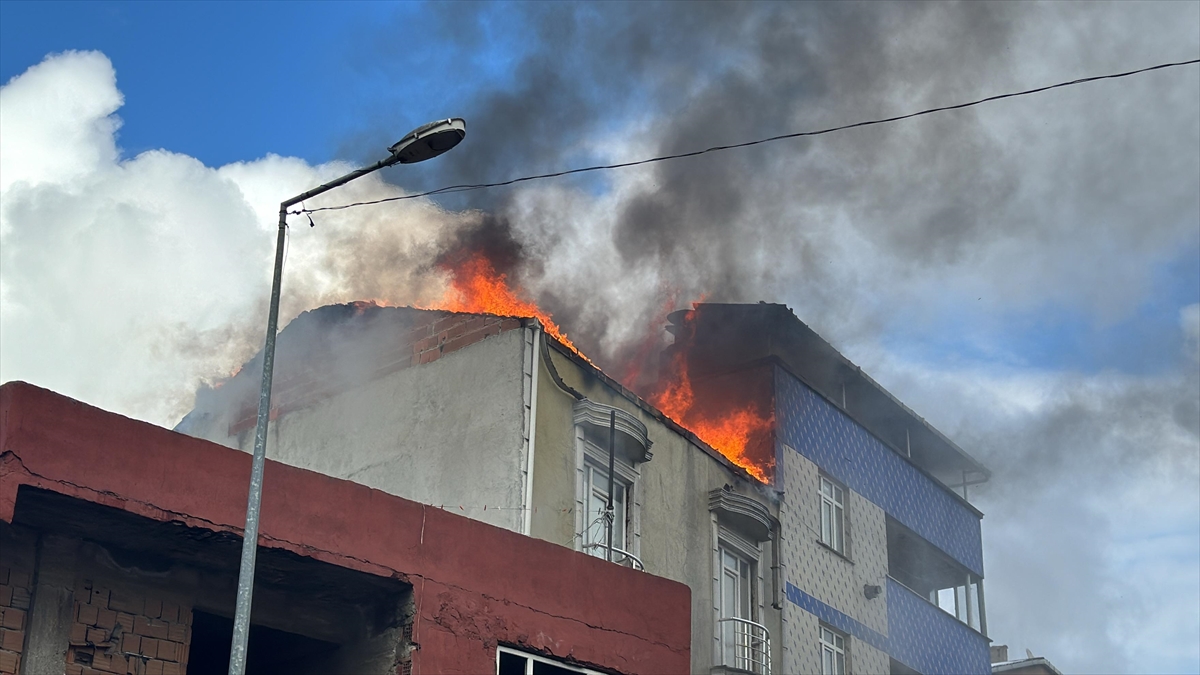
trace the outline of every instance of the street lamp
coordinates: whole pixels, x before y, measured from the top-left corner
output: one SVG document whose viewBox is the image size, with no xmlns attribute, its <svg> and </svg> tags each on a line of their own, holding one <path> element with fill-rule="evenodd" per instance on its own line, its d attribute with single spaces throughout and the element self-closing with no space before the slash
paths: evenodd
<svg viewBox="0 0 1200 675">
<path fill-rule="evenodd" d="M 434 121 L 416 129 L 388 148 L 390 156 L 367 167 L 359 169 L 281 203 L 272 288 L 265 344 L 263 352 L 263 369 L 241 561 L 240 565 L 229 669 L 229 675 L 243 675 L 245 667 L 256 556 L 258 530 L 278 318 L 287 211 L 289 207 L 383 168 L 398 164 L 411 164 L 433 158 L 453 148 L 465 137 L 465 121 L 459 118 Z"/>
</svg>

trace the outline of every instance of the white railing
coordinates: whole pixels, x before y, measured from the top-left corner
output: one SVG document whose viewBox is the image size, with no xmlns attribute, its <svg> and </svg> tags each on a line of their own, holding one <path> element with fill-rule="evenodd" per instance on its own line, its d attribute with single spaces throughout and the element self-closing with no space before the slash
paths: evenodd
<svg viewBox="0 0 1200 675">
<path fill-rule="evenodd" d="M 719 619 L 720 626 L 722 665 L 762 675 L 771 675 L 771 652 L 769 632 L 766 627 L 761 624 L 745 619 L 733 617 Z"/>
<path fill-rule="evenodd" d="M 644 566 L 641 560 L 629 552 L 623 550 L 612 546 L 613 562 L 619 564 L 644 572 Z M 586 551 L 599 548 L 602 552 L 609 547 L 605 543 L 596 542 L 598 543 L 585 544 L 582 548 Z"/>
</svg>

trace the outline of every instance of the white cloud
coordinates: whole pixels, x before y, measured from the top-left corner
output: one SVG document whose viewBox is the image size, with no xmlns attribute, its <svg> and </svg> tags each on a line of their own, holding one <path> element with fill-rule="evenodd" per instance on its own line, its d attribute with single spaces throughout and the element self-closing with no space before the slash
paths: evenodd
<svg viewBox="0 0 1200 675">
<path fill-rule="evenodd" d="M 312 167 L 300 160 L 273 156 L 214 169 L 188 156 L 159 149 L 121 160 L 113 137 L 120 124 L 114 114 L 123 100 L 107 57 L 95 52 L 73 52 L 52 56 L 0 88 L 0 135 L 3 139 L 0 203 L 0 380 L 23 379 L 123 414 L 170 426 L 188 409 L 199 381 L 230 372 L 251 355 L 262 340 L 279 201 L 349 170 L 340 163 Z M 287 261 L 282 321 L 316 304 L 369 297 L 400 302 L 436 289 L 436 279 L 415 282 L 398 272 L 380 279 L 366 280 L 335 254 L 348 237 L 371 244 L 355 260 L 405 255 L 461 220 L 424 201 L 381 210 L 319 216 L 320 228 L 293 228 Z M 370 176 L 340 190 L 339 199 L 398 195 L 398 189 Z"/>
</svg>

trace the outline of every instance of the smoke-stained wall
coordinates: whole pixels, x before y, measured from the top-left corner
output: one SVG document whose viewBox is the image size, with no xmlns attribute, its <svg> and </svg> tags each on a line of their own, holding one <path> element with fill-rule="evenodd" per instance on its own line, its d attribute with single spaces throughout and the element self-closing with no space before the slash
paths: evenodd
<svg viewBox="0 0 1200 675">
<path fill-rule="evenodd" d="M 526 434 L 529 388 L 523 364 L 529 362 L 524 329 L 518 320 L 360 305 L 323 307 L 281 333 L 273 407 L 278 417 L 269 424 L 268 458 L 355 482 L 419 502 L 442 506 L 505 529 L 522 531 L 528 439 Z M 248 394 L 260 371 L 251 364 L 246 371 L 215 391 L 178 427 L 181 432 L 251 452 L 254 444 L 254 409 Z M 332 371 L 322 371 L 322 358 L 339 359 Z"/>
</svg>

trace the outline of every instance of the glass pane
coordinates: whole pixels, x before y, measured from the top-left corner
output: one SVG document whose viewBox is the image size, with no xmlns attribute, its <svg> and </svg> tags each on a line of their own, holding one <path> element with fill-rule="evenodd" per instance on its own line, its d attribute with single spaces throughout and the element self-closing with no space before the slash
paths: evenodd
<svg viewBox="0 0 1200 675">
<path fill-rule="evenodd" d="M 833 508 L 832 532 L 833 536 L 831 546 L 839 552 L 843 552 L 843 513 L 840 507 Z"/>
<path fill-rule="evenodd" d="M 946 612 L 953 614 L 954 612 L 954 588 L 948 588 L 946 589 L 941 589 L 937 591 L 937 605 Z"/>
<path fill-rule="evenodd" d="M 823 500 L 821 507 L 821 539 L 823 543 L 829 544 L 832 540 L 832 507 L 830 503 Z"/>
<path fill-rule="evenodd" d="M 834 675 L 834 662 L 832 649 L 824 648 L 822 650 L 822 675 Z"/>
<path fill-rule="evenodd" d="M 839 505 L 841 505 L 844 503 L 843 498 L 843 491 L 840 487 L 831 485 L 833 497 L 834 501 Z"/>
<path fill-rule="evenodd" d="M 750 565 L 742 560 L 741 566 L 740 587 L 739 591 L 740 599 L 740 610 L 738 618 L 753 619 L 752 606 L 752 585 L 750 575 Z"/>
<path fill-rule="evenodd" d="M 835 675 L 845 675 L 845 658 L 843 653 L 839 653 L 836 656 Z"/>
<path fill-rule="evenodd" d="M 525 675 L 526 671 L 526 663 L 527 659 L 519 655 L 502 652 L 499 654 L 498 675 Z"/>
<path fill-rule="evenodd" d="M 964 586 L 960 586 L 955 588 L 956 594 L 956 617 L 962 621 L 967 622 L 966 587 Z"/>
</svg>

